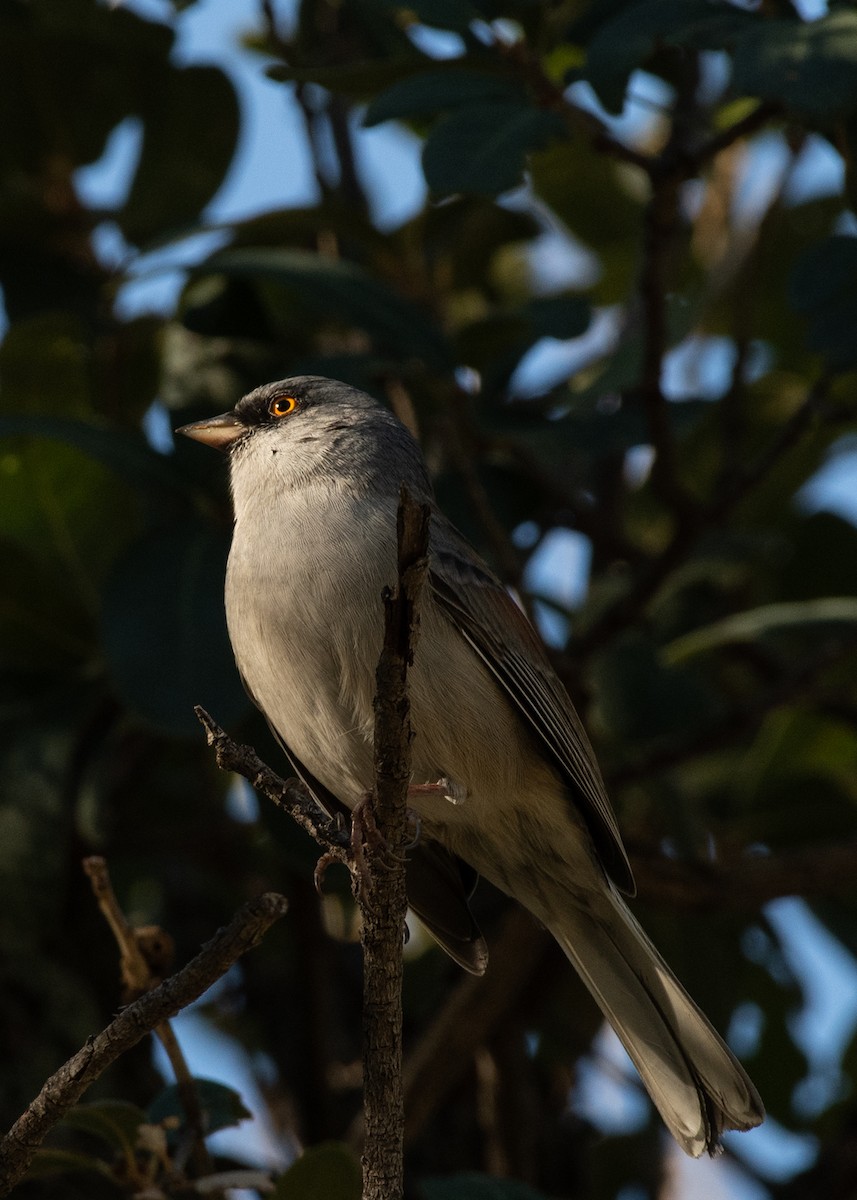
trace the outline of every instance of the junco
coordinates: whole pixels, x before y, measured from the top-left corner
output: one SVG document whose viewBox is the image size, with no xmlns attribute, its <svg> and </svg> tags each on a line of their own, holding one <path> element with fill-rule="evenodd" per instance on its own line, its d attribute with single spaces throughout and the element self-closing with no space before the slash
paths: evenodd
<svg viewBox="0 0 857 1200">
<path fill-rule="evenodd" d="M 763 1120 L 763 1105 L 750 1079 L 664 962 L 620 896 L 634 891 L 632 873 L 590 744 L 575 710 L 530 624 L 489 568 L 435 506 L 430 532 L 430 572 L 421 607 L 421 632 L 410 677 L 414 784 L 443 784 L 412 799 L 422 834 L 408 867 L 409 903 L 452 957 L 472 972 L 485 971 L 486 947 L 467 906 L 468 887 L 477 872 L 518 900 L 552 932 L 626 1048 L 669 1130 L 688 1154 L 714 1153 L 723 1130 L 753 1128 Z M 382 589 L 396 580 L 396 508 L 402 482 L 420 499 L 432 500 L 431 482 L 418 444 L 396 417 L 369 396 L 341 382 L 305 375 L 262 386 L 243 398 L 232 412 L 182 428 L 181 432 L 228 453 L 235 520 L 225 591 L 229 633 L 240 673 L 298 773 L 324 808 L 353 808 L 373 786 L 373 696 L 383 628 Z"/>
</svg>

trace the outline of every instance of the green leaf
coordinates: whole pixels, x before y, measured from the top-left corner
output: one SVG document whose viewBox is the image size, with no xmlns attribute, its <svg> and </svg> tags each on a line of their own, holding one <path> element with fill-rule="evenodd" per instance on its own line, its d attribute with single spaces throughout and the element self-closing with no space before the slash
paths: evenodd
<svg viewBox="0 0 857 1200">
<path fill-rule="evenodd" d="M 462 33 L 466 32 L 473 21 L 483 16 L 478 7 L 466 0 L 380 0 L 380 7 L 395 12 L 404 11 L 416 17 L 420 23 L 438 28 Z"/>
<path fill-rule="evenodd" d="M 238 1093 L 233 1089 L 217 1081 L 195 1077 L 192 1081 L 203 1117 L 203 1123 L 206 1134 L 237 1125 L 244 1120 L 252 1118 L 252 1113 L 247 1109 Z M 150 1105 L 145 1118 L 151 1124 L 160 1124 L 173 1118 L 179 1118 L 183 1125 L 186 1121 L 186 1115 L 177 1083 L 166 1087 Z"/>
<path fill-rule="evenodd" d="M 781 603 L 766 605 L 731 616 L 678 638 L 662 649 L 663 662 L 672 665 L 728 644 L 739 642 L 751 643 L 772 632 L 790 628 L 832 623 L 857 622 L 857 597 L 829 597 L 792 603 Z"/>
<path fill-rule="evenodd" d="M 596 661 L 593 677 L 600 717 L 616 739 L 627 743 L 656 741 L 663 738 L 690 738 L 718 716 L 718 698 L 706 687 L 703 679 L 685 668 L 667 668 L 654 643 L 641 633 L 625 632 Z"/>
<path fill-rule="evenodd" d="M 196 269 L 196 274 L 220 273 L 269 280 L 289 290 L 304 308 L 318 313 L 319 318 L 337 317 L 351 322 L 385 343 L 395 347 L 399 355 L 421 357 L 437 365 L 449 363 L 449 353 L 444 340 L 429 318 L 402 296 L 355 264 L 344 260 L 333 260 L 304 251 L 269 248 L 226 249 L 214 255 Z"/>
<path fill-rule="evenodd" d="M 139 1128 L 146 1120 L 146 1114 L 135 1105 L 119 1100 L 105 1100 L 97 1102 L 78 1105 L 70 1109 L 63 1119 L 62 1124 L 97 1137 L 130 1159 L 134 1153 Z"/>
<path fill-rule="evenodd" d="M 665 45 L 698 49 L 721 49 L 754 18 L 726 4 L 713 4 L 708 0 L 642 0 L 623 8 L 613 19 L 602 25 L 590 42 L 583 76 L 591 83 L 603 105 L 611 112 L 619 113 L 623 108 L 627 83 L 634 70 L 644 66 L 655 51 Z"/>
<path fill-rule="evenodd" d="M 818 20 L 806 22 L 798 19 L 759 21 L 740 38 L 735 54 L 733 72 L 733 89 L 781 102 L 796 114 L 820 122 L 827 128 L 833 118 L 852 112 L 857 108 L 857 14 L 851 6 L 837 8 Z"/>
<path fill-rule="evenodd" d="M 0 416 L 0 438 L 25 435 L 52 440 L 77 449 L 117 474 L 121 479 L 144 492 L 153 488 L 164 489 L 181 494 L 190 491 L 187 481 L 176 469 L 172 458 L 154 451 L 142 435 L 89 421 L 80 421 L 59 417 L 23 414 L 19 415 Z"/>
<path fill-rule="evenodd" d="M 75 1172 L 94 1173 L 115 1180 L 114 1173 L 108 1164 L 94 1156 L 76 1152 L 46 1147 L 39 1147 L 26 1173 L 25 1179 L 37 1179 L 55 1175 Z"/>
<path fill-rule="evenodd" d="M 360 1200 L 362 1192 L 361 1169 L 349 1146 L 335 1142 L 324 1142 L 307 1149 L 301 1156 L 279 1179 L 271 1196 L 273 1200 Z"/>
<path fill-rule="evenodd" d="M 414 50 L 411 54 L 399 54 L 386 58 L 374 58 L 333 65 L 289 65 L 277 63 L 266 68 L 265 73 L 269 78 L 277 82 L 315 83 L 335 93 L 364 99 L 375 95 L 381 89 L 391 85 L 398 80 L 422 71 L 425 65 L 425 57 Z"/>
<path fill-rule="evenodd" d="M 234 88 L 225 73 L 212 66 L 193 66 L 166 70 L 147 94 L 143 114 L 145 132 L 141 157 L 126 204 L 117 216 L 125 235 L 138 245 L 155 235 L 195 220 L 220 187 L 234 155 L 239 129 L 239 113 Z"/>
<path fill-rule="evenodd" d="M 477 103 L 500 101 L 520 102 L 523 97 L 522 89 L 513 82 L 497 75 L 469 70 L 442 70 L 438 69 L 400 80 L 374 98 L 366 110 L 363 123 L 367 128 L 391 119 L 409 119 L 433 114 Z"/>
<path fill-rule="evenodd" d="M 789 299 L 794 308 L 809 317 L 807 341 L 811 349 L 823 354 L 833 369 L 844 369 L 857 363 L 857 342 L 854 337 L 854 329 L 857 324 L 857 238 L 833 235 L 810 247 L 798 260 L 793 270 L 789 286 Z"/>
<path fill-rule="evenodd" d="M 192 517 L 146 535 L 132 544 L 117 565 L 104 591 L 102 621 L 103 643 L 113 683 L 126 705 L 157 727 L 176 736 L 198 736 L 200 730 L 192 708 L 201 703 L 227 726 L 238 720 L 249 706 L 235 668 L 226 630 L 223 590 L 228 540 Z"/>
<path fill-rule="evenodd" d="M 471 105 L 460 109 L 440 120 L 430 133 L 423 150 L 423 167 L 430 190 L 437 196 L 461 192 L 483 195 L 495 195 L 520 185 L 528 154 L 553 139 L 563 137 L 566 132 L 565 123 L 557 113 L 534 108 L 523 103 L 508 101 L 495 101 Z"/>
<path fill-rule="evenodd" d="M 0 130 L 0 167 L 7 179 L 11 163 L 23 170 L 31 170 L 34 163 L 56 154 L 73 166 L 96 161 L 111 130 L 134 110 L 139 85 L 146 74 L 153 75 L 167 60 L 174 37 L 168 25 L 144 19 L 125 6 L 110 7 L 85 0 L 67 0 L 63 3 L 29 3 L 24 11 L 14 4 L 3 5 L 0 14 L 0 107 L 5 115 Z"/>
<path fill-rule="evenodd" d="M 601 271 L 593 293 L 601 303 L 624 302 L 638 269 L 637 250 L 642 218 L 642 189 L 632 187 L 635 176 L 582 139 L 557 141 L 531 155 L 529 168 L 533 187 L 536 193 L 577 238 L 598 255 Z"/>
</svg>

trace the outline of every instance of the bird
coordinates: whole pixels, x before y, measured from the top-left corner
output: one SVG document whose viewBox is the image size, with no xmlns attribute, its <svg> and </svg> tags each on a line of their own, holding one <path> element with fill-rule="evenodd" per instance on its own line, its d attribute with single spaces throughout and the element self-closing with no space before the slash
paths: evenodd
<svg viewBox="0 0 857 1200">
<path fill-rule="evenodd" d="M 475 878 L 482 876 L 523 905 L 555 938 L 626 1049 L 667 1128 L 689 1156 L 717 1153 L 724 1130 L 750 1130 L 764 1120 L 763 1104 L 748 1075 L 659 954 L 624 900 L 636 891 L 632 871 L 591 743 L 536 631 L 510 593 L 436 504 L 425 459 L 417 440 L 387 406 L 347 383 L 316 376 L 297 376 L 257 387 L 229 412 L 184 426 L 178 432 L 227 453 L 235 523 L 224 584 L 227 625 L 237 667 L 249 695 L 264 715 L 298 777 L 327 812 L 355 809 L 372 789 L 375 673 L 383 638 L 382 590 L 396 581 L 397 512 L 402 485 L 430 507 L 429 566 L 420 612 L 420 635 L 409 677 L 413 740 L 411 805 L 421 831 L 406 868 L 409 904 L 448 953 L 464 968 L 479 975 L 487 969 L 487 946 L 467 904 Z"/>
</svg>

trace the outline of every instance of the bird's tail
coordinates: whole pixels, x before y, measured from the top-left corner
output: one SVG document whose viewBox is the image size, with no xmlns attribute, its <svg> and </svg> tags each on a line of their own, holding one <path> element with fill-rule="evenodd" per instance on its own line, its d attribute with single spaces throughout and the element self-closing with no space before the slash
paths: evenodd
<svg viewBox="0 0 857 1200">
<path fill-rule="evenodd" d="M 729 1129 L 748 1130 L 764 1119 L 764 1106 L 743 1068 L 675 977 L 615 889 L 610 885 L 589 909 L 570 902 L 542 917 L 626 1048 L 667 1127 L 684 1150 L 693 1157 L 716 1152 L 722 1132 Z"/>
</svg>

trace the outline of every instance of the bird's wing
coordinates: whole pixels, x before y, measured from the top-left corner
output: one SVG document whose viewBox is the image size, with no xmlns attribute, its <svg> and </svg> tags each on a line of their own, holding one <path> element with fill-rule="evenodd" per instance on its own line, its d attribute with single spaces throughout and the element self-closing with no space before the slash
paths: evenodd
<svg viewBox="0 0 857 1200">
<path fill-rule="evenodd" d="M 462 967 L 473 974 L 482 975 L 487 968 L 488 954 L 486 942 L 471 912 L 468 901 L 475 885 L 475 875 L 469 867 L 438 843 L 424 837 L 407 853 L 406 872 L 406 888 L 410 907 L 445 951 Z M 350 820 L 350 813 L 346 805 L 332 793 L 302 764 L 263 711 L 270 729 L 285 755 L 293 771 L 309 792 L 320 809 L 334 820 L 339 817 Z M 251 700 L 262 711 L 246 681 L 242 675 L 242 682 Z"/>
<path fill-rule="evenodd" d="M 606 870 L 618 888 L 632 896 L 635 891 L 634 880 L 615 817 L 589 739 L 565 689 L 550 663 L 539 636 L 504 587 L 458 532 L 438 511 L 432 517 L 430 580 L 433 597 L 464 638 L 469 642 L 523 717 L 572 791 Z"/>
</svg>

